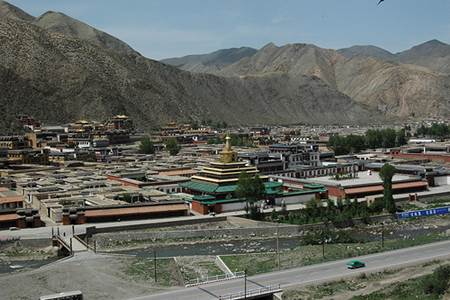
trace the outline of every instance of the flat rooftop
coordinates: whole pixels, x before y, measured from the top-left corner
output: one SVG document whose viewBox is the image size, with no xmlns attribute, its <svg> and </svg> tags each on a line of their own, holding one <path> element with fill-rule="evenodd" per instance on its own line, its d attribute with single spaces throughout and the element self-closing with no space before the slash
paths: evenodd
<svg viewBox="0 0 450 300">
<path fill-rule="evenodd" d="M 379 176 L 378 172 L 372 172 L 370 176 L 367 171 L 362 172 L 357 172 L 357 178 L 348 179 L 340 180 L 336 180 L 329 176 L 305 179 L 304 182 L 315 183 L 322 184 L 326 186 L 338 186 L 347 187 L 365 185 L 382 184 L 382 180 Z M 395 174 L 393 178 L 393 183 L 398 182 L 406 181 L 410 181 L 410 180 L 414 181 L 420 178 L 416 176 L 410 176 L 402 174 Z"/>
</svg>

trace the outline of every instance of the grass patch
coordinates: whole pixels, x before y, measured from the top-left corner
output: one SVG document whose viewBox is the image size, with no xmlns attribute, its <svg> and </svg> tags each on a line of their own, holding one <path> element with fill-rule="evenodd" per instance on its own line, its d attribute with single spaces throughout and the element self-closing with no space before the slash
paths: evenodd
<svg viewBox="0 0 450 300">
<path fill-rule="evenodd" d="M 441 266 L 435 270 L 432 274 L 426 275 L 399 283 L 396 283 L 378 291 L 365 295 L 356 296 L 351 299 L 354 300 L 382 300 L 386 299 L 399 300 L 412 299 L 435 300 L 442 299 L 444 294 L 448 291 L 449 287 L 450 271 L 450 266 Z"/>
<path fill-rule="evenodd" d="M 424 235 L 409 239 L 390 240 L 386 240 L 383 249 L 380 242 L 355 243 L 347 244 L 329 244 L 325 246 L 325 257 L 322 256 L 322 245 L 310 245 L 298 247 L 292 250 L 280 252 L 280 269 L 286 269 L 308 265 L 329 261 L 354 257 L 381 252 L 398 249 L 416 246 L 439 241 L 447 239 L 446 235 L 434 233 L 432 234 Z M 222 259 L 232 272 L 247 270 L 248 275 L 252 275 L 274 271 L 278 269 L 277 258 L 275 253 L 261 253 L 221 256 Z"/>
<path fill-rule="evenodd" d="M 179 275 L 178 267 L 173 259 L 156 259 L 156 284 L 162 286 L 173 286 L 182 285 L 182 281 Z M 154 262 L 153 259 L 143 258 L 135 258 L 126 266 L 125 274 L 138 281 L 150 281 L 155 282 Z"/>
<path fill-rule="evenodd" d="M 180 268 L 181 273 L 185 282 L 199 278 L 204 278 L 208 277 L 210 278 L 219 275 L 223 275 L 222 270 L 212 261 L 203 261 L 194 259 L 191 263 L 181 263 L 178 261 Z"/>
<path fill-rule="evenodd" d="M 255 254 L 233 255 L 221 256 L 222 261 L 225 263 L 232 272 L 238 272 L 243 271 L 246 269 L 249 276 L 256 274 L 263 273 L 271 272 L 277 268 L 277 264 L 276 255 L 273 253 L 264 253 L 260 254 Z"/>
<path fill-rule="evenodd" d="M 397 270 L 392 270 L 368 274 L 363 273 L 355 278 L 344 280 L 340 280 L 323 284 L 295 289 L 288 289 L 283 294 L 282 300 L 293 300 L 334 298 L 338 299 L 342 297 L 346 298 L 351 297 L 349 293 L 354 292 L 361 295 L 353 296 L 354 300 L 416 299 L 440 299 L 446 288 L 448 288 L 448 275 L 449 269 L 448 265 L 443 267 L 444 271 L 437 269 L 433 274 L 420 276 L 413 279 L 409 279 L 404 275 L 424 267 L 420 266 Z M 379 286 L 379 290 L 364 295 L 364 290 Z M 386 280 L 390 281 L 394 283 L 388 283 L 383 287 L 382 282 Z M 396 277 L 407 278 L 399 282 L 397 281 Z M 439 265 L 435 261 L 434 266 Z"/>
<path fill-rule="evenodd" d="M 339 292 L 346 291 L 354 291 L 362 289 L 366 287 L 366 285 L 364 282 L 350 281 L 341 280 L 341 281 L 332 282 L 317 286 L 313 286 L 303 290 L 289 290 L 283 293 L 283 299 L 295 300 L 312 299 L 319 299 L 332 296 Z"/>
</svg>

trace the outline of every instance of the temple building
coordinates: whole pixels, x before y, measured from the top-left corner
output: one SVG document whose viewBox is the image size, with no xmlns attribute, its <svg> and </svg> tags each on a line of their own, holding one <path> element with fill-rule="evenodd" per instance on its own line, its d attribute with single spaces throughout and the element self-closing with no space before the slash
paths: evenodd
<svg viewBox="0 0 450 300">
<path fill-rule="evenodd" d="M 180 184 L 184 191 L 194 195 L 192 203 L 192 209 L 200 213 L 204 214 L 212 212 L 218 213 L 227 211 L 243 209 L 245 205 L 245 200 L 236 198 L 235 192 L 237 188 L 239 177 L 242 173 L 246 173 L 253 177 L 259 173 L 255 166 L 250 166 L 245 162 L 237 162 L 237 153 L 232 149 L 230 141 L 232 139 L 227 135 L 225 146 L 221 153 L 221 157 L 219 161 L 210 163 L 209 167 L 205 167 L 196 175 L 191 177 L 191 181 Z M 269 181 L 267 176 L 260 176 L 264 183 L 266 196 L 268 201 L 272 200 L 278 195 L 282 193 L 282 183 L 273 181 Z"/>
</svg>

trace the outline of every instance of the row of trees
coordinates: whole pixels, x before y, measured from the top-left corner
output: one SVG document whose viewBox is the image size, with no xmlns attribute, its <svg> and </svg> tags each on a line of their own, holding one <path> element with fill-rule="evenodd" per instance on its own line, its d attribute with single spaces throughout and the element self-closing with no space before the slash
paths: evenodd
<svg viewBox="0 0 450 300">
<path fill-rule="evenodd" d="M 254 143 L 253 143 L 252 139 L 247 136 L 232 134 L 230 136 L 231 139 L 230 142 L 232 146 L 238 146 L 255 147 Z M 222 144 L 224 140 L 218 137 L 213 137 L 215 138 L 210 138 L 207 143 L 210 144 Z"/>
<path fill-rule="evenodd" d="M 197 121 L 190 122 L 193 129 L 197 129 L 200 128 L 200 125 L 203 126 L 209 126 L 218 129 L 223 129 L 228 128 L 228 123 L 224 121 L 217 121 L 215 122 L 210 119 L 206 120 L 202 120 L 200 124 Z"/>
<path fill-rule="evenodd" d="M 343 155 L 351 153 L 358 153 L 365 149 L 386 148 L 398 147 L 407 143 L 405 130 L 403 129 L 397 131 L 393 129 L 370 129 L 363 136 L 357 135 L 339 136 L 341 135 L 332 135 L 329 140 L 328 146 L 333 149 L 336 155 Z"/>
<path fill-rule="evenodd" d="M 154 154 L 155 152 L 155 148 L 153 143 L 149 137 L 144 137 L 141 141 L 139 147 L 141 153 L 146 154 Z M 171 138 L 166 141 L 165 144 L 166 149 L 169 153 L 169 154 L 173 156 L 178 154 L 181 149 L 181 146 L 180 146 L 175 138 Z"/>
<path fill-rule="evenodd" d="M 337 201 L 337 204 L 329 200 L 328 201 L 327 206 L 323 206 L 321 202 L 317 202 L 314 198 L 311 201 L 307 203 L 306 208 L 294 212 L 290 212 L 286 217 L 282 218 L 282 221 L 287 223 L 300 225 L 303 224 L 308 224 L 321 222 L 330 223 L 337 227 L 344 227 L 353 226 L 353 218 L 361 218 L 364 220 L 368 221 L 368 217 L 373 214 L 381 213 L 383 209 L 382 201 L 377 201 L 369 206 L 366 202 L 350 201 Z"/>
<path fill-rule="evenodd" d="M 391 164 L 385 164 L 381 169 L 379 175 L 383 182 L 384 191 L 382 200 L 377 200 L 369 206 L 366 202 L 362 202 L 346 200 L 342 201 L 338 200 L 336 204 L 329 200 L 326 206 L 323 206 L 321 201 L 317 202 L 314 198 L 307 204 L 305 209 L 290 213 L 283 217 L 283 221 L 293 224 L 307 224 L 319 222 L 331 222 L 337 226 L 351 226 L 354 218 L 361 218 L 367 220 L 370 215 L 380 213 L 384 210 L 390 213 L 395 213 L 397 209 L 393 196 L 392 185 L 392 180 L 396 170 Z M 239 178 L 236 191 L 236 196 L 240 198 L 245 199 L 247 212 L 252 219 L 260 219 L 261 216 L 257 206 L 255 205 L 258 200 L 264 199 L 265 195 L 265 190 L 264 183 L 258 175 L 252 176 L 246 173 L 242 173 Z"/>
<path fill-rule="evenodd" d="M 450 135 L 450 129 L 449 125 L 442 123 L 433 123 L 430 127 L 426 126 L 422 124 L 417 130 L 416 134 L 419 136 L 426 137 L 431 137 L 442 138 L 446 137 Z"/>
</svg>

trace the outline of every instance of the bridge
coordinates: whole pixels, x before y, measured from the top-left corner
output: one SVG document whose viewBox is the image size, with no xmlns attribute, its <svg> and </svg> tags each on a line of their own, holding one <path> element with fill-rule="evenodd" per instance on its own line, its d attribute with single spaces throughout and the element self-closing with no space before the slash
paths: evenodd
<svg viewBox="0 0 450 300">
<path fill-rule="evenodd" d="M 219 296 L 219 300 L 239 300 L 244 299 L 251 300 L 256 299 L 267 300 L 265 299 L 270 300 L 274 299 L 274 294 L 283 292 L 282 291 L 282 290 L 279 284 L 278 285 L 272 286 L 262 287 L 255 289 L 248 290 L 235 293 L 229 294 L 223 296 Z"/>
<path fill-rule="evenodd" d="M 80 252 L 88 251 L 90 250 L 87 244 L 82 240 L 78 237 L 74 235 L 73 236 L 69 235 L 60 235 L 59 232 L 58 233 L 53 235 L 52 238 L 52 242 L 53 246 L 57 246 L 61 249 L 59 250 L 62 251 L 69 255 L 73 255 Z"/>
</svg>

